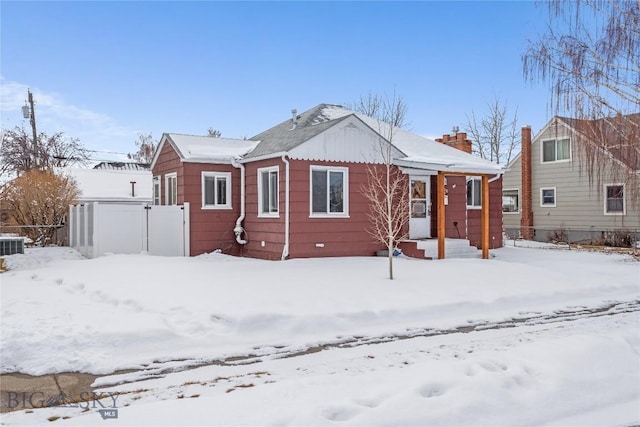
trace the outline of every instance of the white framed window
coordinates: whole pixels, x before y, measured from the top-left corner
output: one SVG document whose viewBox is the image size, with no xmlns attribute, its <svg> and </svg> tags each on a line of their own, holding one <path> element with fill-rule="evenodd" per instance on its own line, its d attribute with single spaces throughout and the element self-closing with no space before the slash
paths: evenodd
<svg viewBox="0 0 640 427">
<path fill-rule="evenodd" d="M 519 198 L 519 189 L 504 189 L 502 195 L 502 209 L 503 213 L 520 213 Z"/>
<path fill-rule="evenodd" d="M 626 215 L 626 209 L 624 189 L 624 184 L 617 183 L 619 184 L 606 184 L 604 190 L 604 215 Z"/>
<path fill-rule="evenodd" d="M 214 172 L 204 171 L 201 173 L 202 179 L 202 209 L 231 209 L 231 172 Z"/>
<path fill-rule="evenodd" d="M 567 137 L 563 139 L 559 139 L 547 140 L 542 141 L 542 162 L 545 163 L 567 161 L 571 159 L 570 141 Z"/>
<path fill-rule="evenodd" d="M 348 167 L 310 166 L 310 217 L 347 217 L 349 213 L 349 203 L 348 196 L 349 192 L 348 181 Z"/>
<path fill-rule="evenodd" d="M 161 203 L 161 181 L 159 176 L 155 176 L 154 178 L 153 176 L 153 205 L 160 205 Z"/>
<path fill-rule="evenodd" d="M 279 170 L 278 165 L 274 167 L 260 168 L 257 170 L 258 176 L 258 217 L 279 217 Z"/>
<path fill-rule="evenodd" d="M 165 175 L 165 205 L 177 205 L 177 173 L 171 173 Z"/>
<path fill-rule="evenodd" d="M 540 188 L 540 207 L 556 207 L 556 187 L 551 187 L 547 188 Z"/>
<path fill-rule="evenodd" d="M 467 186 L 466 201 L 467 208 L 476 209 L 481 208 L 482 204 L 481 196 L 482 194 L 481 187 L 482 189 L 482 182 L 481 178 L 475 177 L 468 177 L 466 183 Z"/>
</svg>

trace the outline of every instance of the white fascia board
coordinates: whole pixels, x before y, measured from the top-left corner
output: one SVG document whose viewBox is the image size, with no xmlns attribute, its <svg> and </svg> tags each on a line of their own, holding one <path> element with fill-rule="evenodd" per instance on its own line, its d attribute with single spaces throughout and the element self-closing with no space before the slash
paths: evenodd
<svg viewBox="0 0 640 427">
<path fill-rule="evenodd" d="M 233 157 L 225 157 L 221 158 L 191 158 L 182 160 L 183 163 L 189 163 L 210 164 L 220 164 L 231 165 L 235 158 Z"/>
</svg>

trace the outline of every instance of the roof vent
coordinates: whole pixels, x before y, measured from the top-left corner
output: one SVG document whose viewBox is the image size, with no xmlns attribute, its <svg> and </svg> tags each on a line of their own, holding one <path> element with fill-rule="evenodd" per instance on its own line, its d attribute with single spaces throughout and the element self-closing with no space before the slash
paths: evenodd
<svg viewBox="0 0 640 427">
<path fill-rule="evenodd" d="M 292 126 L 291 130 L 296 129 L 297 125 L 297 109 L 293 109 L 291 110 L 292 116 Z"/>
</svg>

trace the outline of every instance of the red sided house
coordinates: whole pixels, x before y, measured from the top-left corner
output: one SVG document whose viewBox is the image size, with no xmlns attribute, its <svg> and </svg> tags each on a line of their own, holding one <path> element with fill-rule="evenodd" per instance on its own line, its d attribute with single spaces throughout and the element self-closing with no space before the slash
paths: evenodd
<svg viewBox="0 0 640 427">
<path fill-rule="evenodd" d="M 294 110 L 292 118 L 247 140 L 164 134 L 151 164 L 154 180 L 154 204 L 190 204 L 190 256 L 221 249 L 225 253 L 268 259 L 338 256 L 366 256 L 384 248 L 368 234 L 370 206 L 361 190 L 367 183 L 367 168 L 384 162 L 380 145 L 390 144 L 394 168 L 406 176 L 410 206 L 409 239 L 400 246 L 409 255 L 445 258 L 445 238 L 458 239 L 464 244 L 483 248 L 483 257 L 488 257 L 488 249 L 502 246 L 502 167 L 471 155 L 471 145 L 464 133 L 446 135 L 437 142 L 397 128 L 391 134 L 389 125 L 337 105 L 321 104 L 299 115 Z M 425 244 L 437 242 L 437 253 L 429 254 Z"/>
</svg>

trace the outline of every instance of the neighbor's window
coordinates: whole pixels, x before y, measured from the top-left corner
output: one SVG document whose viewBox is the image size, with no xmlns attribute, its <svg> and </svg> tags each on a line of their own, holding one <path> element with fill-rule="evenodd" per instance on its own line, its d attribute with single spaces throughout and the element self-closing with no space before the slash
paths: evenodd
<svg viewBox="0 0 640 427">
<path fill-rule="evenodd" d="M 515 213 L 519 212 L 519 193 L 517 189 L 515 190 L 503 190 L 502 201 L 502 209 L 504 213 Z"/>
<path fill-rule="evenodd" d="M 202 172 L 202 207 L 208 209 L 231 209 L 231 173 L 227 172 Z"/>
<path fill-rule="evenodd" d="M 278 176 L 278 167 L 258 169 L 258 212 L 259 216 L 277 216 L 279 212 L 278 195 L 278 185 L 279 181 Z"/>
<path fill-rule="evenodd" d="M 621 215 L 625 213 L 624 185 L 620 184 L 616 184 L 612 185 L 605 185 L 605 214 L 616 214 Z"/>
<path fill-rule="evenodd" d="M 466 203 L 468 208 L 474 208 L 481 207 L 481 178 L 467 178 L 467 199 Z"/>
<path fill-rule="evenodd" d="M 543 162 L 550 162 L 561 161 L 570 159 L 570 143 L 569 139 L 560 139 L 558 140 L 549 140 L 543 141 Z"/>
<path fill-rule="evenodd" d="M 161 203 L 161 184 L 160 177 L 157 176 L 153 178 L 153 205 L 160 205 Z"/>
<path fill-rule="evenodd" d="M 311 216 L 318 216 L 327 215 L 343 216 L 348 215 L 348 168 L 337 167 L 311 166 Z"/>
<path fill-rule="evenodd" d="M 540 188 L 540 205 L 543 207 L 556 207 L 556 188 L 555 187 L 551 188 Z"/>
<path fill-rule="evenodd" d="M 165 175 L 165 205 L 177 205 L 177 173 L 172 173 Z"/>
</svg>

